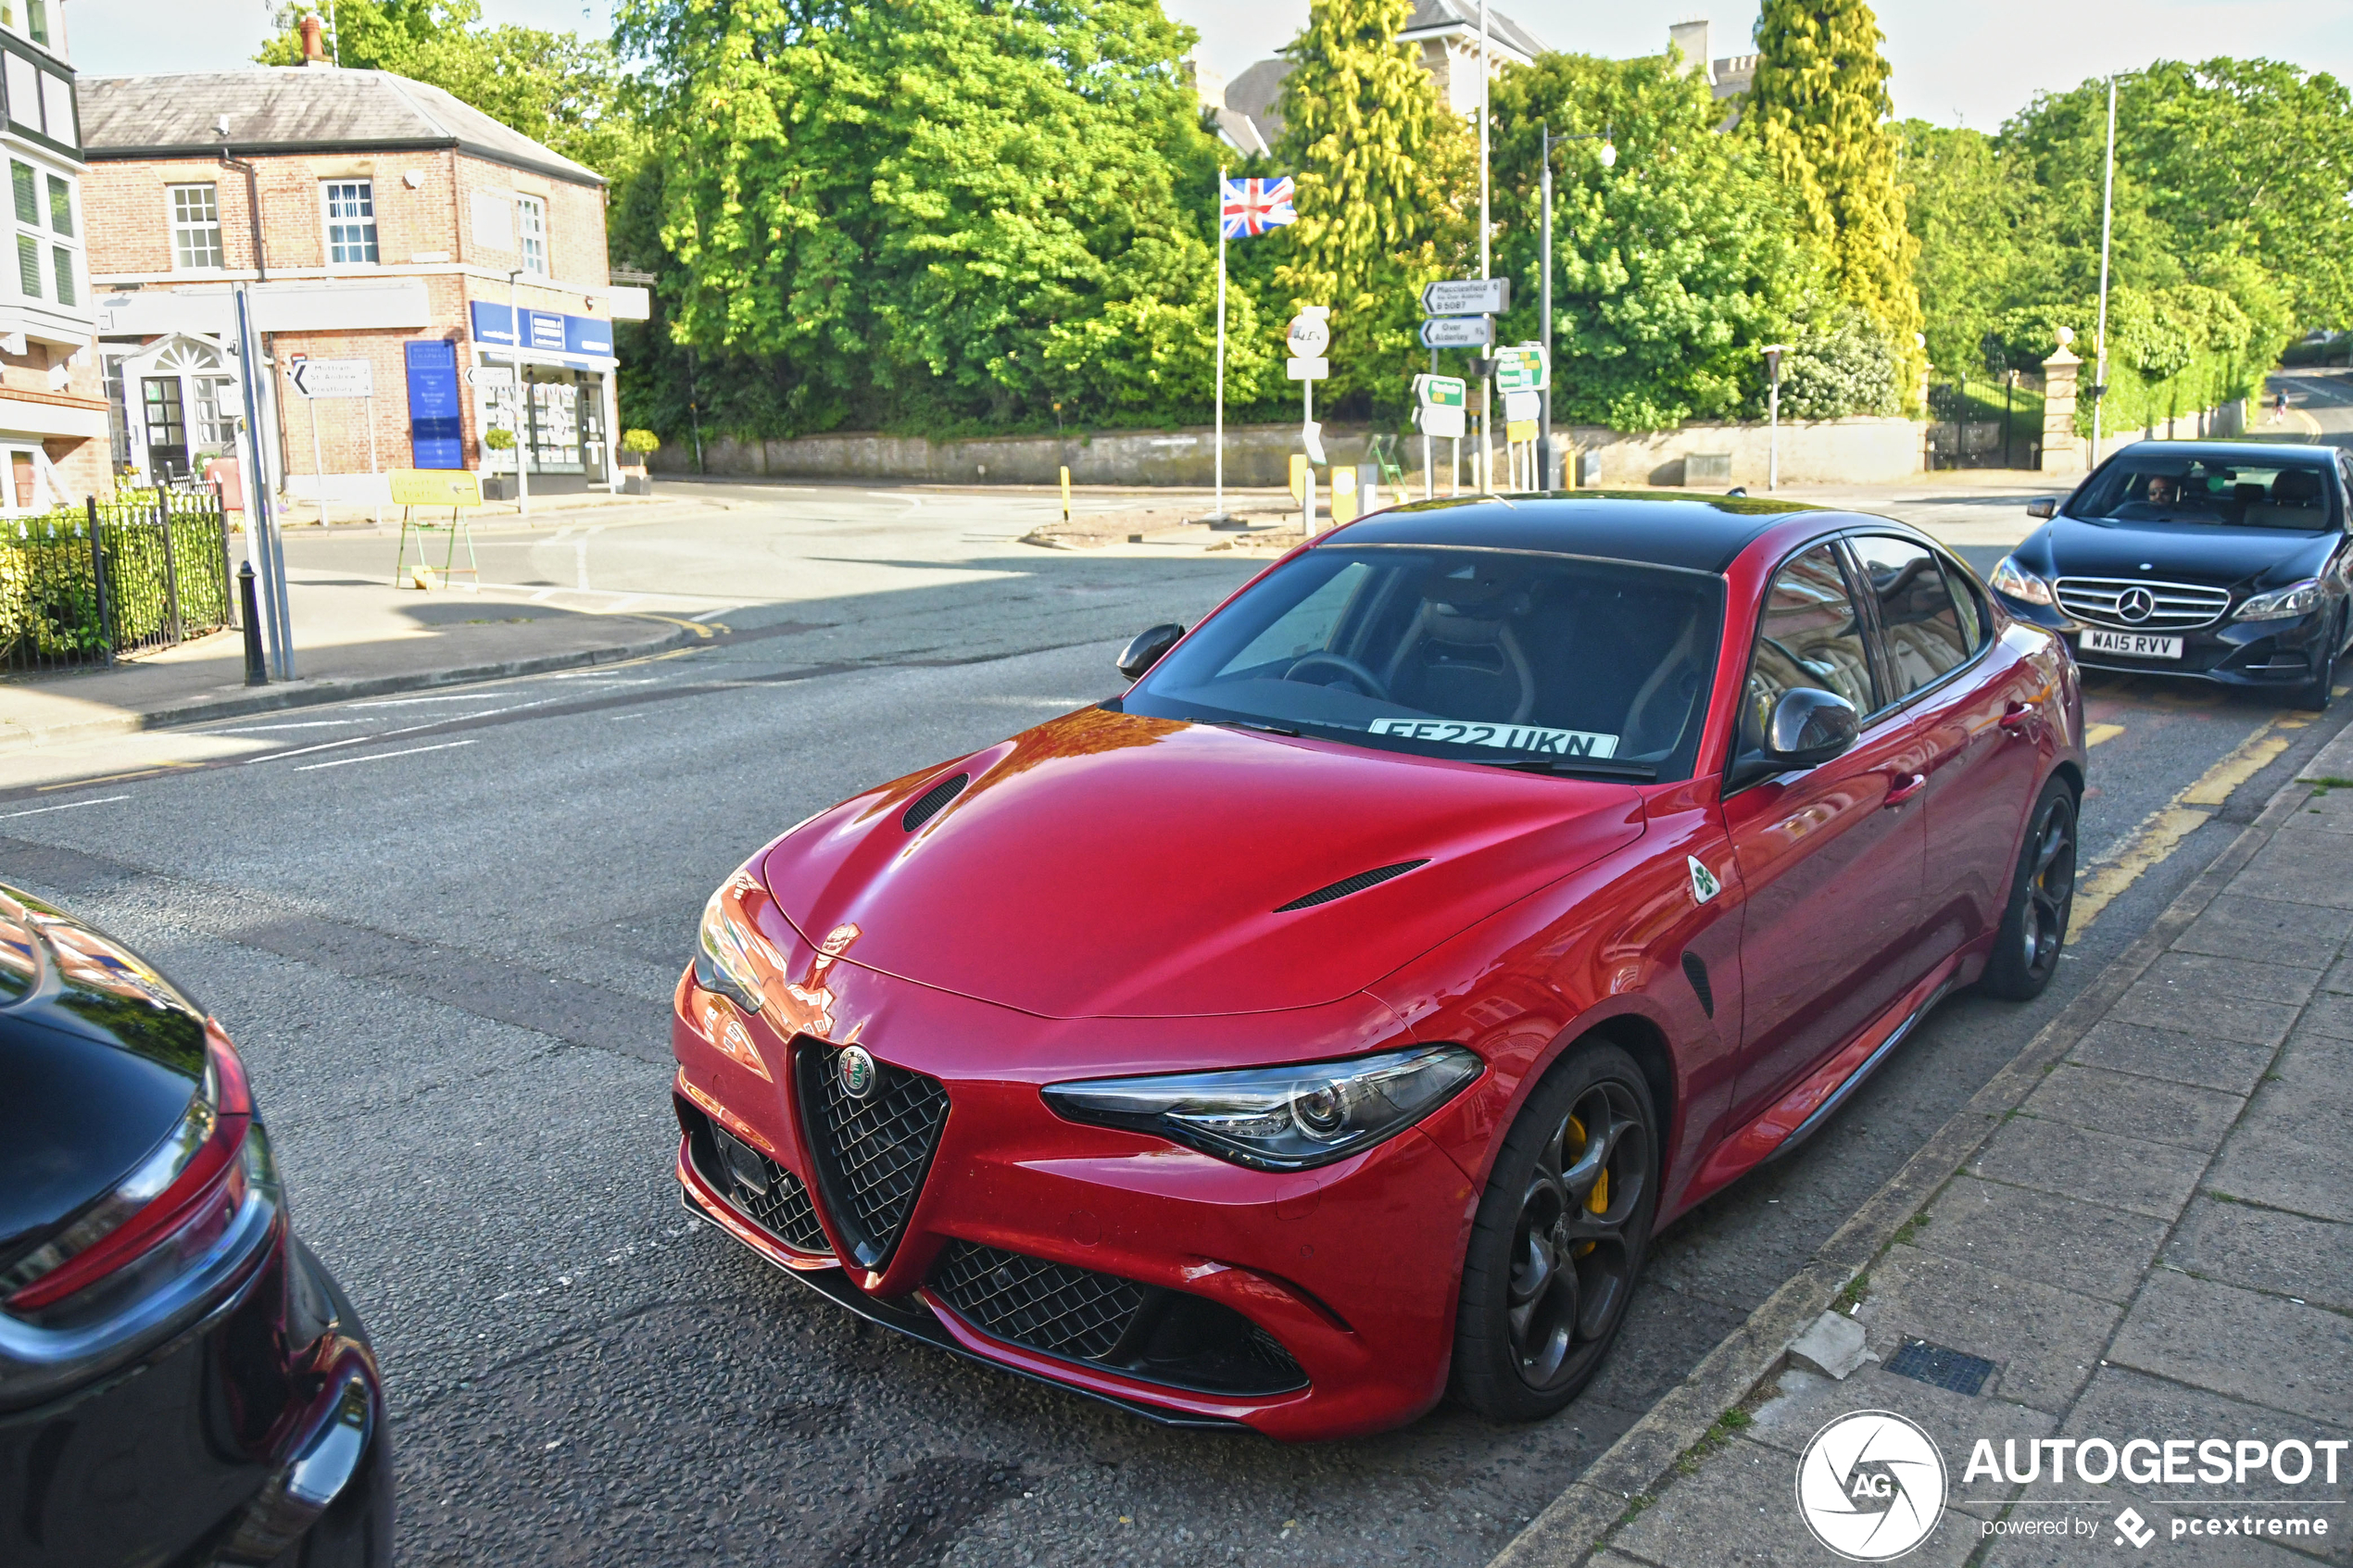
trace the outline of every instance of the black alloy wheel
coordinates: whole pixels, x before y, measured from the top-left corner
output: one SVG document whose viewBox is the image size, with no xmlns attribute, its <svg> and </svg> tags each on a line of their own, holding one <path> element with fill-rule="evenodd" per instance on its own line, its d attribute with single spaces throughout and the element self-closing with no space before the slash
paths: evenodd
<svg viewBox="0 0 2353 1568">
<path fill-rule="evenodd" d="M 1656 1203 L 1658 1141 L 1650 1090 L 1637 1064 L 1616 1046 L 1593 1044 L 1556 1065 L 1525 1109 L 1504 1143 L 1482 1199 L 1466 1265 L 1453 1367 L 1456 1395 L 1479 1412 L 1498 1420 L 1540 1420 L 1566 1406 L 1595 1374 L 1622 1324 L 1646 1248 Z"/>
<path fill-rule="evenodd" d="M 2046 783 L 2035 804 L 2003 922 L 1982 984 L 1989 994 L 2007 999 L 2027 1000 L 2040 995 L 2052 978 L 2065 942 L 2071 909 L 2077 854 L 2076 799 L 2066 781 L 2055 778 Z"/>
</svg>

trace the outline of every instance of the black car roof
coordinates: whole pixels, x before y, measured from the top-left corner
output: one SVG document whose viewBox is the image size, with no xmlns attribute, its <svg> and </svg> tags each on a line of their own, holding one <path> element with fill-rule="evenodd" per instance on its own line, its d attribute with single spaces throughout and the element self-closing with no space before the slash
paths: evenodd
<svg viewBox="0 0 2353 1568">
<path fill-rule="evenodd" d="M 2234 441 L 2148 440 L 2133 443 L 2118 450 L 2113 458 L 2120 461 L 2135 454 L 2154 454 L 2173 458 L 2246 463 L 2269 468 L 2290 467 L 2325 468 L 2334 461 L 2335 448 L 2329 446 L 2309 446 L 2283 443 Z"/>
<path fill-rule="evenodd" d="M 1465 498 L 1410 503 L 1378 513 L 1331 536 L 1336 545 L 1429 545 L 1556 552 L 1720 573 L 1751 543 L 1793 513 L 1819 510 L 1805 504 L 1752 496 L 1684 497 L 1591 491 L 1510 498 Z"/>
</svg>

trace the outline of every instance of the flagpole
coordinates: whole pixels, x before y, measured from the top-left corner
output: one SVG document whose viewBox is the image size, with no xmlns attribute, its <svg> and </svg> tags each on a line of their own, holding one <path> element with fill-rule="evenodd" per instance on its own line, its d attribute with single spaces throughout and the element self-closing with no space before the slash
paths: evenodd
<svg viewBox="0 0 2353 1568">
<path fill-rule="evenodd" d="M 1214 521 L 1224 521 L 1226 515 L 1223 505 L 1223 383 L 1227 324 L 1227 236 L 1224 217 L 1226 169 L 1221 164 L 1214 211 L 1218 231 L 1217 340 L 1215 358 L 1214 428 L 1214 439 L 1215 502 L 1212 516 Z"/>
</svg>

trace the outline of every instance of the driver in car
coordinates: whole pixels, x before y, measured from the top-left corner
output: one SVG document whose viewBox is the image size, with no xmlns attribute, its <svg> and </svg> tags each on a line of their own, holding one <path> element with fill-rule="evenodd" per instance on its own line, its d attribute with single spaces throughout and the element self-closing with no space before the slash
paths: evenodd
<svg viewBox="0 0 2353 1568">
<path fill-rule="evenodd" d="M 2151 476 L 2146 483 L 2146 499 L 2150 504 L 2168 507 L 2179 504 L 2182 498 L 2182 488 L 2179 480 L 2170 476 Z"/>
</svg>

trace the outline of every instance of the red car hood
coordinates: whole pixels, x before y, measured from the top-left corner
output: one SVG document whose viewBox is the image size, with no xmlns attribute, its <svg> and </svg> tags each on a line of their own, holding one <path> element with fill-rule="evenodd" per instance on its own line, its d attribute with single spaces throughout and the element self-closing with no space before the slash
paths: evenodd
<svg viewBox="0 0 2353 1568">
<path fill-rule="evenodd" d="M 1088 709 L 1049 722 L 954 766 L 931 769 L 845 803 L 780 839 L 761 862 L 762 879 L 801 935 L 859 966 L 1043 1016 L 1188 1016 L 1324 1005 L 1359 990 L 1487 915 L 1641 834 L 1642 801 L 1631 787 L 1432 760 Z M 1289 913 L 1277 908 L 1365 871 L 1420 859 L 1429 863 L 1370 888 Z M 901 824 L 908 807 L 940 779 L 969 772 L 971 784 L 912 834 Z"/>
</svg>

